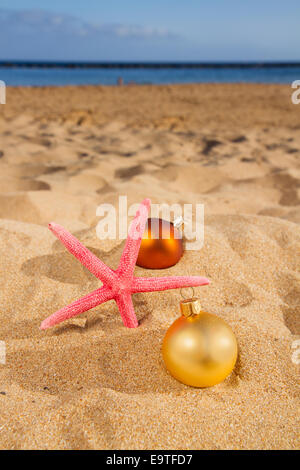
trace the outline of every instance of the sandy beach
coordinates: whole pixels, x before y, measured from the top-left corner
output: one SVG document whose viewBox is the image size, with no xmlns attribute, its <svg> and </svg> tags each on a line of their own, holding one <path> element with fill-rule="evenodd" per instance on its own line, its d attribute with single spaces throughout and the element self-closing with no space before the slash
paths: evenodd
<svg viewBox="0 0 300 470">
<path fill-rule="evenodd" d="M 0 364 L 0 449 L 299 449 L 299 367 L 293 359 L 300 335 L 300 106 L 291 104 L 291 87 L 282 85 L 200 84 L 163 86 L 7 88 L 7 105 L 0 105 L 0 340 L 6 345 L 6 364 Z M 205 311 L 219 315 L 230 324 L 236 335 L 239 347 L 238 361 L 232 374 L 222 383 L 212 388 L 198 389 L 183 385 L 170 376 L 162 363 L 161 344 L 166 330 L 179 315 L 179 290 L 134 295 L 134 304 L 140 325 L 137 329 L 125 329 L 115 303 L 109 302 L 47 331 L 39 330 L 40 322 L 60 308 L 98 287 L 100 282 L 71 256 L 46 227 L 51 220 L 63 225 L 112 268 L 116 268 L 124 245 L 122 240 L 98 240 L 96 233 L 98 218 L 95 209 L 102 203 L 118 204 L 119 195 L 127 195 L 129 205 L 148 197 L 155 203 L 205 203 L 205 243 L 201 251 L 187 251 L 177 265 L 161 272 L 136 268 L 135 275 L 203 275 L 211 280 L 211 285 L 195 289 Z"/>
</svg>

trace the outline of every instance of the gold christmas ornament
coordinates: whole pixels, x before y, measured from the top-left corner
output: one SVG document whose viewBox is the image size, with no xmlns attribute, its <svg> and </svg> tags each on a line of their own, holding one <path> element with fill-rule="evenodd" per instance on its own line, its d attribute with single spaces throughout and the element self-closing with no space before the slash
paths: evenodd
<svg viewBox="0 0 300 470">
<path fill-rule="evenodd" d="M 182 316 L 176 320 L 168 329 L 164 338 L 162 350 L 164 362 L 168 370 L 176 379 L 185 384 L 196 387 L 209 387 L 217 384 L 221 382 L 230 374 L 234 367 L 237 359 L 238 349 L 236 338 L 230 326 L 223 320 L 217 316 L 202 311 L 199 299 L 194 298 L 181 301 L 180 305 Z"/>
<path fill-rule="evenodd" d="M 148 218 L 146 226 L 139 252 L 136 264 L 141 267 L 151 269 L 161 269 L 170 267 L 176 264 L 180 259 L 183 253 L 183 242 L 181 233 L 175 224 L 159 218 Z"/>
</svg>

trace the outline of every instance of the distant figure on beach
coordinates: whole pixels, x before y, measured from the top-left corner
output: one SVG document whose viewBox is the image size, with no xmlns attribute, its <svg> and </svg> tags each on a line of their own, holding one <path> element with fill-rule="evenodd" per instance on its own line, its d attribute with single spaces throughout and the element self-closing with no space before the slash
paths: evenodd
<svg viewBox="0 0 300 470">
<path fill-rule="evenodd" d="M 117 81 L 117 85 L 119 86 L 123 86 L 124 82 L 122 77 L 119 77 Z"/>
</svg>

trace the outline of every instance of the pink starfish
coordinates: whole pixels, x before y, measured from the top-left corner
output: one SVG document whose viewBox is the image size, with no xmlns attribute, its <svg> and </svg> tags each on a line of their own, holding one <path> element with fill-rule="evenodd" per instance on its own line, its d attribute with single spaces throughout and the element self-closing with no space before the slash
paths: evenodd
<svg viewBox="0 0 300 470">
<path fill-rule="evenodd" d="M 145 199 L 140 206 L 130 227 L 128 236 L 119 266 L 116 271 L 112 270 L 84 246 L 72 235 L 61 226 L 54 223 L 49 223 L 49 228 L 74 256 L 93 274 L 102 281 L 103 286 L 65 307 L 59 310 L 43 321 L 40 328 L 44 330 L 72 317 L 76 316 L 105 302 L 114 299 L 118 306 L 125 327 L 134 328 L 138 326 L 138 322 L 134 310 L 131 295 L 135 293 L 142 292 L 160 291 L 164 290 L 184 287 L 199 286 L 209 284 L 209 280 L 203 277 L 197 276 L 162 277 L 154 277 L 150 278 L 134 277 L 134 270 L 151 203 L 149 199 Z"/>
</svg>

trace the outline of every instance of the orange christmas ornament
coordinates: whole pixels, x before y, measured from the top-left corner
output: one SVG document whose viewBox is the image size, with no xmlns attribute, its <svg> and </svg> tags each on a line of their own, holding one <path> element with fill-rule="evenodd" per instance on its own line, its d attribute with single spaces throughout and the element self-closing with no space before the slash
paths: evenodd
<svg viewBox="0 0 300 470">
<path fill-rule="evenodd" d="M 176 264 L 180 259 L 184 250 L 182 236 L 180 230 L 171 222 L 158 218 L 148 218 L 136 264 L 141 267 L 151 269 L 161 269 L 170 267 Z"/>
</svg>

